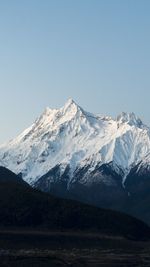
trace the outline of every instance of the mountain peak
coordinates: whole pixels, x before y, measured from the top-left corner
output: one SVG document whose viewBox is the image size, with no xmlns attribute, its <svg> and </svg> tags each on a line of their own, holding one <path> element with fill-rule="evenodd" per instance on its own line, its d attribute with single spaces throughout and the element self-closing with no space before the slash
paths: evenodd
<svg viewBox="0 0 150 267">
<path fill-rule="evenodd" d="M 69 98 L 61 110 L 63 113 L 63 115 L 67 114 L 72 117 L 72 116 L 78 114 L 76 113 L 80 112 L 82 113 L 83 111 L 81 107 L 71 98 Z"/>
<path fill-rule="evenodd" d="M 69 105 L 76 104 L 77 105 L 73 99 L 74 98 L 68 98 L 68 100 L 67 100 L 65 105 Z"/>
<path fill-rule="evenodd" d="M 119 124 L 126 123 L 127 123 L 131 126 L 135 126 L 140 128 L 143 124 L 140 118 L 139 118 L 134 114 L 136 113 L 130 112 L 132 113 L 122 112 L 121 114 L 117 116 L 117 121 Z"/>
<path fill-rule="evenodd" d="M 73 108 L 78 108 L 79 107 L 75 101 L 71 98 L 69 98 L 63 107 L 63 109 L 67 109 L 70 108 L 68 109 Z"/>
<path fill-rule="evenodd" d="M 140 162 L 146 162 L 150 163 L 150 129 L 144 125 L 140 119 L 133 113 L 127 113 L 123 112 L 118 116 L 116 120 L 104 117 L 94 115 L 85 111 L 71 98 L 68 100 L 64 106 L 58 109 L 54 109 L 46 108 L 40 117 L 26 130 L 20 135 L 7 144 L 0 147 L 0 161 L 1 165 L 5 166 L 17 173 L 22 173 L 24 179 L 30 183 L 37 180 L 50 170 L 59 165 L 62 171 L 68 165 L 70 169 L 70 178 L 76 169 L 80 167 L 87 166 L 91 164 L 92 168 L 111 162 L 126 174 L 130 169 L 130 167 Z"/>
<path fill-rule="evenodd" d="M 60 124 L 64 122 L 64 121 L 68 121 L 77 115 L 77 114 L 82 113 L 82 109 L 78 106 L 72 98 L 69 98 L 63 107 L 62 107 L 58 109 L 52 109 L 48 107 L 45 108 L 45 109 L 39 118 L 35 121 L 38 126 L 40 125 L 40 127 L 44 125 L 47 125 L 54 124 L 55 121 L 57 123 L 55 124 Z"/>
</svg>

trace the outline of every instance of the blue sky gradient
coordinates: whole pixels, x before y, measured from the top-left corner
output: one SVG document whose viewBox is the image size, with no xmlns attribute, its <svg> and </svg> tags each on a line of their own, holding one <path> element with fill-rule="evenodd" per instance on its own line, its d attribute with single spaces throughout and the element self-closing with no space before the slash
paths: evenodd
<svg viewBox="0 0 150 267">
<path fill-rule="evenodd" d="M 67 99 L 71 97 L 86 110 L 91 112 L 115 116 L 122 111 L 133 111 L 144 120 L 143 121 L 150 125 L 149 107 L 150 95 L 150 0 L 144 0 L 57 0 L 27 0 L 23 1 L 17 0 L 2 0 L 0 3 L 0 110 L 1 128 L 0 141 L 1 143 L 13 137 L 31 124 L 34 120 L 43 110 L 46 106 L 57 107 L 63 106 Z"/>
</svg>

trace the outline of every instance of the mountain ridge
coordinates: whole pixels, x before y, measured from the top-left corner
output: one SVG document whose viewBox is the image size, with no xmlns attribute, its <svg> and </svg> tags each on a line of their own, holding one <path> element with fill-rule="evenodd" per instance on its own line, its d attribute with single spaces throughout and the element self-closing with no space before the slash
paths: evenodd
<svg viewBox="0 0 150 267">
<path fill-rule="evenodd" d="M 34 187 L 44 191 L 49 192 L 62 197 L 76 199 L 99 207 L 117 209 L 138 217 L 150 224 L 149 197 L 147 191 L 150 187 L 150 128 L 143 123 L 134 113 L 123 113 L 118 116 L 116 120 L 106 116 L 95 115 L 85 111 L 70 98 L 65 105 L 59 109 L 51 109 L 47 108 L 37 120 L 27 129 L 16 138 L 5 144 L 0 146 L 0 165 L 5 167 L 18 174 L 27 182 Z M 138 194 L 135 193 L 137 187 Z"/>
<path fill-rule="evenodd" d="M 92 165 L 103 164 L 113 162 L 115 171 L 122 170 L 123 182 L 133 166 L 137 165 L 144 160 L 149 164 L 150 160 L 150 132 L 148 127 L 144 125 L 140 119 L 136 117 L 134 113 L 123 113 L 114 120 L 108 117 L 103 117 L 86 112 L 71 99 L 69 99 L 65 105 L 59 109 L 52 109 L 46 108 L 40 117 L 27 129 L 23 133 L 6 144 L 0 146 L 0 163 L 16 173 L 22 173 L 24 179 L 31 184 L 47 172 L 58 164 L 62 167 L 62 170 L 70 164 L 72 173 L 73 173 L 78 166 L 80 161 L 81 166 L 89 163 Z M 39 168 L 38 165 L 34 171 L 34 162 L 32 163 L 33 167 L 28 163 L 33 160 L 39 160 Z M 72 146 L 70 150 L 68 148 L 71 144 L 72 141 Z M 12 151 L 12 157 L 8 154 Z M 47 163 L 44 162 L 47 156 Z M 16 152 L 19 148 L 20 152 Z M 14 164 L 10 163 L 14 160 Z M 39 169 L 43 171 L 39 172 L 38 173 Z"/>
</svg>

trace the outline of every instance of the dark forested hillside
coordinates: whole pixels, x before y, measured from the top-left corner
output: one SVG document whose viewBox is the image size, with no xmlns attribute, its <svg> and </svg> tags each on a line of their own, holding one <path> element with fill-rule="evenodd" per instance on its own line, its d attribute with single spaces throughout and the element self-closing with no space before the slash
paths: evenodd
<svg viewBox="0 0 150 267">
<path fill-rule="evenodd" d="M 14 174 L 1 166 L 0 171 L 0 226 L 11 227 L 30 227 L 39 229 L 67 230 L 67 231 L 74 230 L 91 231 L 93 232 L 98 231 L 99 233 L 122 236 L 135 239 L 143 239 L 150 238 L 150 229 L 146 224 L 136 219 L 124 214 L 110 210 L 101 209 L 70 200 L 66 200 L 51 196 L 34 189 L 20 179 Z"/>
</svg>

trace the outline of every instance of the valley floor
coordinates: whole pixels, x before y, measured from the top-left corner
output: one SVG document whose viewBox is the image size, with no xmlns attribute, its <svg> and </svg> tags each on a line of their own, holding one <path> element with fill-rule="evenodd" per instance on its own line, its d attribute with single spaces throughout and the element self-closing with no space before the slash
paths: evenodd
<svg viewBox="0 0 150 267">
<path fill-rule="evenodd" d="M 150 267 L 150 242 L 137 242 L 118 237 L 101 236 L 97 234 L 85 233 L 76 232 L 78 233 L 64 232 L 59 233 L 53 232 L 44 232 L 21 230 L 23 231 L 14 230 L 12 231 L 0 230 L 0 266 L 3 267 L 71 267 L 96 267 L 100 266 L 105 267 Z"/>
</svg>

